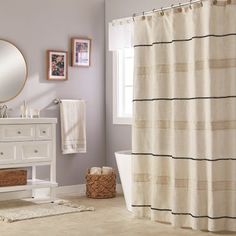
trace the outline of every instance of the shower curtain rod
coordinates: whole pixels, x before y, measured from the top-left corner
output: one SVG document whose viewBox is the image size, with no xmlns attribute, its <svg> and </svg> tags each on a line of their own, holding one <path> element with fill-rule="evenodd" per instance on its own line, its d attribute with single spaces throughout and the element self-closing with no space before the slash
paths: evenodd
<svg viewBox="0 0 236 236">
<path fill-rule="evenodd" d="M 185 3 L 173 4 L 171 6 L 167 7 L 162 7 L 158 9 L 154 9 L 150 11 L 145 11 L 141 13 L 135 13 L 133 14 L 133 18 L 139 16 L 146 15 L 150 14 L 154 12 L 163 12 L 164 14 L 164 11 L 176 8 L 181 8 L 181 7 L 189 5 L 191 8 L 192 6 L 192 5 L 197 3 L 201 3 L 206 0 L 191 0 Z"/>
</svg>

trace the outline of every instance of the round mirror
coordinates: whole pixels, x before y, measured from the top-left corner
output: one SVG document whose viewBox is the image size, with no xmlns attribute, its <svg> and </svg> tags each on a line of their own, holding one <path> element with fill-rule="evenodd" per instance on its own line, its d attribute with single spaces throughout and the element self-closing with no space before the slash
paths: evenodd
<svg viewBox="0 0 236 236">
<path fill-rule="evenodd" d="M 2 103 L 10 100 L 14 98 L 20 93 L 24 86 L 27 78 L 27 66 L 24 57 L 17 47 L 11 43 L 5 40 L 0 40 L 0 103 Z"/>
</svg>

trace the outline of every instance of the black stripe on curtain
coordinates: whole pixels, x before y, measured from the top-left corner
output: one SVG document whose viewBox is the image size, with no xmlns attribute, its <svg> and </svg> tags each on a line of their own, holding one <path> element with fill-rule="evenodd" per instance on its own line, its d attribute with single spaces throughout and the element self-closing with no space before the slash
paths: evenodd
<svg viewBox="0 0 236 236">
<path fill-rule="evenodd" d="M 150 206 L 152 205 L 132 205 L 132 207 L 147 207 L 151 209 L 151 210 L 160 211 L 165 211 L 169 212 L 173 215 L 185 215 L 190 216 L 194 218 L 204 218 L 215 219 L 213 220 L 218 219 L 222 219 L 226 218 L 231 219 L 236 219 L 236 217 L 232 216 L 218 216 L 214 217 L 206 215 L 198 216 L 194 215 L 191 213 L 180 213 L 174 212 L 170 209 L 166 209 L 154 208 Z"/>
<path fill-rule="evenodd" d="M 150 44 L 140 44 L 134 45 L 135 49 L 137 47 L 150 47 L 154 45 L 165 44 L 171 44 L 177 42 L 186 42 L 191 41 L 195 39 L 201 39 L 209 37 L 219 37 L 217 38 L 221 37 L 236 36 L 236 33 L 227 33 L 229 34 L 224 34 L 220 35 L 216 34 L 212 34 L 201 36 L 194 36 L 190 38 L 186 39 L 174 39 L 170 41 L 156 42 L 154 42 Z"/>
<path fill-rule="evenodd" d="M 131 154 L 136 156 L 139 155 L 149 156 L 148 155 L 156 157 L 168 157 L 174 159 L 185 160 L 202 161 L 208 161 L 212 162 L 217 161 L 226 161 L 224 160 L 235 161 L 236 159 L 236 158 L 218 158 L 214 159 L 202 158 L 184 157 L 178 157 L 171 155 L 162 154 L 146 153 L 133 153 Z"/>
<path fill-rule="evenodd" d="M 218 96 L 204 97 L 191 97 L 187 98 L 185 97 L 181 98 L 181 97 L 176 98 L 178 97 L 172 98 L 153 98 L 147 99 L 149 98 L 143 99 L 133 99 L 133 102 L 143 102 L 160 101 L 165 101 L 182 100 L 195 100 L 212 99 L 223 99 L 236 98 L 236 95 L 231 95 L 227 96 L 220 96 L 216 97 Z"/>
</svg>

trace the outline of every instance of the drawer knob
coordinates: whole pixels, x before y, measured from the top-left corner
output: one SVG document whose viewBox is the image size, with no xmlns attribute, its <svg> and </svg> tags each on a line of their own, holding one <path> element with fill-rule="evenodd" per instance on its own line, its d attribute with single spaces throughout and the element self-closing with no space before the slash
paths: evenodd
<svg viewBox="0 0 236 236">
<path fill-rule="evenodd" d="M 0 152 L 0 155 L 4 155 L 4 153 L 2 152 Z"/>
<path fill-rule="evenodd" d="M 38 153 L 38 150 L 34 150 L 34 153 Z"/>
<path fill-rule="evenodd" d="M 21 134 L 21 131 L 16 132 L 19 134 Z"/>
<path fill-rule="evenodd" d="M 46 134 L 46 131 L 42 131 L 43 134 Z"/>
</svg>

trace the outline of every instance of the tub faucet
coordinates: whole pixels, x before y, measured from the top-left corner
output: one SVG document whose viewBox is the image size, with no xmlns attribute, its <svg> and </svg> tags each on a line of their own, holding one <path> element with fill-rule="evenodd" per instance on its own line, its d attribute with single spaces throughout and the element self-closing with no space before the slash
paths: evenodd
<svg viewBox="0 0 236 236">
<path fill-rule="evenodd" d="M 7 105 L 2 105 L 4 106 L 0 106 L 0 118 L 7 118 L 8 117 L 7 110 L 8 109 Z"/>
</svg>

